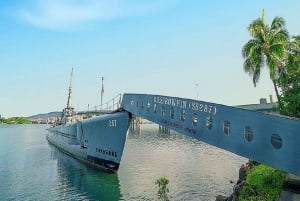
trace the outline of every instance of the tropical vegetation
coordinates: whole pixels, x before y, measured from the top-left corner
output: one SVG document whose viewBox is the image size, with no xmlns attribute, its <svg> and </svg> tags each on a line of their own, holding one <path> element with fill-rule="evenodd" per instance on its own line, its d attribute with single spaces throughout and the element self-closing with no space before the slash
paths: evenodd
<svg viewBox="0 0 300 201">
<path fill-rule="evenodd" d="M 293 36 L 292 39 L 289 44 L 288 49 L 289 55 L 288 53 L 287 63 L 286 67 L 285 72 L 279 79 L 278 81 L 278 85 L 280 88 L 282 93 L 281 95 L 281 99 L 279 103 L 279 109 L 281 114 L 293 117 L 300 118 L 300 36 Z"/>
<path fill-rule="evenodd" d="M 263 67 L 267 66 L 270 76 L 270 78 L 273 83 L 278 102 L 278 106 L 277 110 L 281 114 L 292 117 L 300 118 L 300 36 L 294 36 L 290 37 L 288 32 L 285 27 L 285 23 L 284 19 L 280 17 L 276 17 L 272 20 L 271 25 L 267 24 L 264 19 L 265 14 L 263 10 L 260 18 L 253 21 L 248 28 L 251 38 L 242 48 L 242 55 L 244 59 L 244 71 L 250 75 L 255 87 L 258 82 Z M 245 184 L 238 199 L 243 201 L 258 200 L 278 200 L 281 191 L 285 181 L 286 173 L 276 169 L 263 165 L 258 165 L 249 171 Z"/>
<path fill-rule="evenodd" d="M 248 28 L 251 38 L 242 48 L 242 55 L 245 60 L 243 66 L 245 72 L 251 75 L 254 86 L 258 83 L 263 67 L 267 66 L 270 76 L 270 78 L 273 83 L 277 98 L 279 107 L 279 112 L 284 115 L 300 118 L 300 36 L 294 36 L 290 37 L 285 25 L 285 20 L 281 17 L 275 17 L 269 26 L 264 20 L 265 12 L 263 10 L 260 18 L 253 21 Z"/>
<path fill-rule="evenodd" d="M 0 124 L 30 124 L 31 122 L 30 120 L 24 117 L 12 117 L 10 118 L 0 118 Z"/>
</svg>

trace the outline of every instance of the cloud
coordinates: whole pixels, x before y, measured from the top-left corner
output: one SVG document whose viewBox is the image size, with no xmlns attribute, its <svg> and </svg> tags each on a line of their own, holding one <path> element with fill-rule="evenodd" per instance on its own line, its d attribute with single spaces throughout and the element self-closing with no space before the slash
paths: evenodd
<svg viewBox="0 0 300 201">
<path fill-rule="evenodd" d="M 94 21 L 109 20 L 125 17 L 136 16 L 143 15 L 159 11 L 176 2 L 176 0 L 163 0 L 165 1 L 157 0 L 26 0 L 18 7 L 17 15 L 20 19 L 34 26 L 47 29 L 70 29 L 80 27 Z"/>
</svg>

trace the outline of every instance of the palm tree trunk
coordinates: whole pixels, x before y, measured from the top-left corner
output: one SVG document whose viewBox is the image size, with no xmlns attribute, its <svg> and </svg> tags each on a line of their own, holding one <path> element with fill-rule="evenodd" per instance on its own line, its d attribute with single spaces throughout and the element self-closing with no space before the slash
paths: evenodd
<svg viewBox="0 0 300 201">
<path fill-rule="evenodd" d="M 279 94 L 277 85 L 275 80 L 272 80 L 276 94 L 278 102 L 279 104 L 280 102 L 280 95 Z"/>
</svg>

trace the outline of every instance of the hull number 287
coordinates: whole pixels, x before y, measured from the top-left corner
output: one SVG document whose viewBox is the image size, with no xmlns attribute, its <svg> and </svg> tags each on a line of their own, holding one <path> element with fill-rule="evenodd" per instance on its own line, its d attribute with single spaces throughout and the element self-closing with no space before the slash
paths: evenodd
<svg viewBox="0 0 300 201">
<path fill-rule="evenodd" d="M 109 120 L 109 127 L 116 127 L 117 125 L 117 120 Z"/>
</svg>

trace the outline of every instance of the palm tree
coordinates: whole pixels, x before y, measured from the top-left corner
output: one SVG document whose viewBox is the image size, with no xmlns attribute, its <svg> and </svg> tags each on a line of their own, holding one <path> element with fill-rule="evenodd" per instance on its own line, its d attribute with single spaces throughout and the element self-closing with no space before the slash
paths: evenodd
<svg viewBox="0 0 300 201">
<path fill-rule="evenodd" d="M 288 54 L 287 50 L 287 46 L 289 38 L 289 34 L 285 27 L 285 22 L 283 18 L 279 17 L 275 17 L 272 22 L 270 26 L 264 22 L 264 11 L 263 9 L 261 17 L 255 20 L 249 25 L 248 30 L 252 38 L 243 46 L 242 51 L 242 55 L 245 60 L 243 66 L 245 72 L 249 73 L 250 76 L 252 76 L 254 87 L 258 83 L 261 73 L 261 69 L 265 66 L 267 66 L 270 74 L 270 79 L 272 80 L 278 101 L 280 103 L 280 98 L 278 90 L 277 81 L 279 77 L 284 71 L 286 59 Z"/>
</svg>

